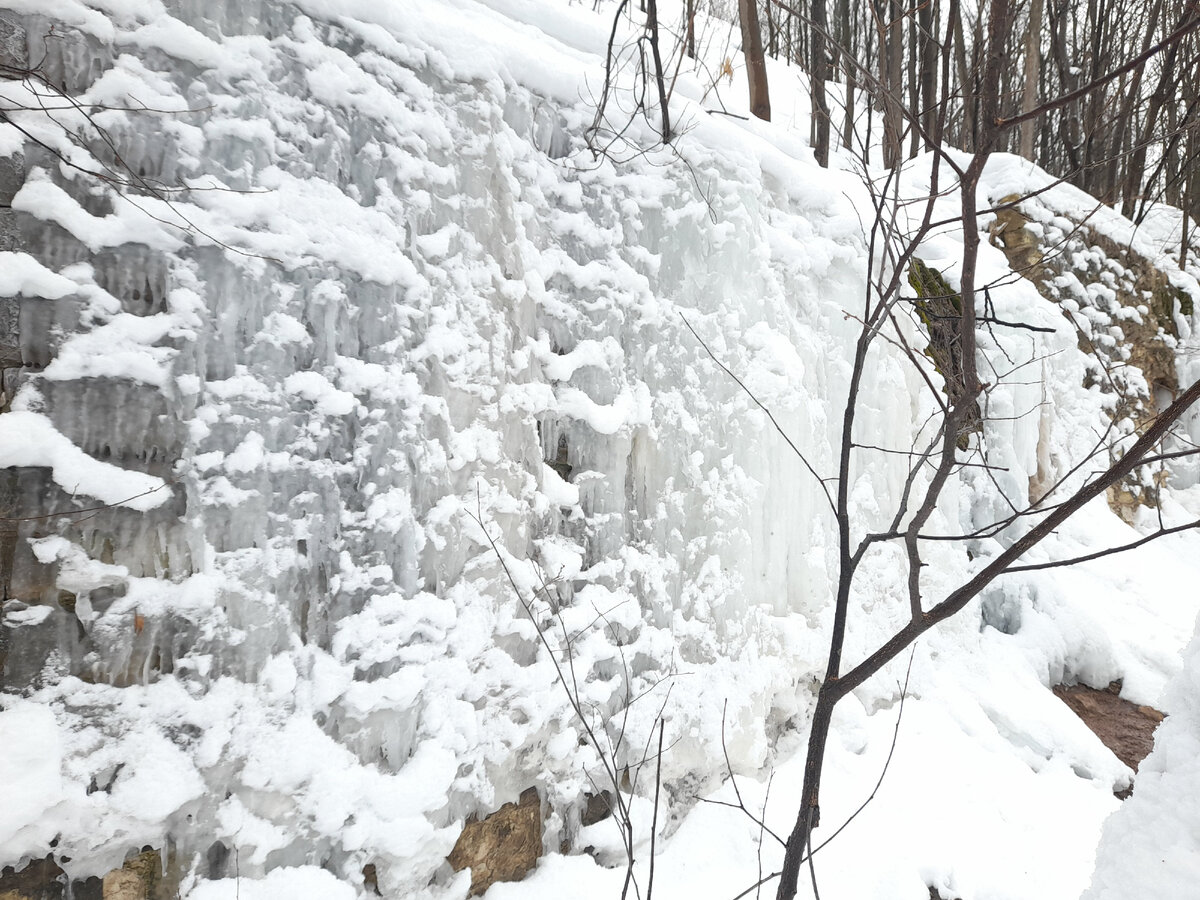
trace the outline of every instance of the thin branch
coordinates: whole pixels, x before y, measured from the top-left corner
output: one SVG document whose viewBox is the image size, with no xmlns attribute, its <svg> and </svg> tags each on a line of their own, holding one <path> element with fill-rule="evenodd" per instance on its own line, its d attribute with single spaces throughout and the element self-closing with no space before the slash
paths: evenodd
<svg viewBox="0 0 1200 900">
<path fill-rule="evenodd" d="M 646 900 L 652 900 L 652 892 L 654 884 L 657 825 L 660 800 L 660 793 L 662 777 L 661 770 L 663 751 L 664 722 L 660 718 L 659 723 L 658 755 L 657 753 L 654 802 L 651 826 L 649 872 L 646 893 Z"/>
<path fill-rule="evenodd" d="M 1194 529 L 1200 528 L 1200 519 L 1182 525 L 1170 527 L 1163 527 L 1139 539 L 1120 546 L 1110 548 L 1081 556 L 1039 564 L 1027 564 L 1008 567 L 1003 574 L 1066 567 L 1135 549 L 1159 538 L 1164 536 Z"/>
<path fill-rule="evenodd" d="M 685 325 L 709 356 L 749 397 L 766 415 L 777 432 L 785 441 L 820 486 L 832 511 L 837 512 L 834 502 L 823 478 L 816 471 L 775 418 L 770 409 L 762 403 L 737 375 L 732 372 L 715 354 L 708 345 L 699 335 L 681 311 L 679 314 Z"/>
<path fill-rule="evenodd" d="M 1041 116 L 1047 112 L 1070 104 L 1089 95 L 1097 89 L 1142 65 L 1151 58 L 1181 40 L 1200 26 L 1200 15 L 1190 20 L 1186 20 L 1173 32 L 1162 41 L 1140 54 L 1125 64 L 1094 80 L 1076 90 L 1022 113 L 1006 117 L 996 117 L 993 124 L 1000 129 L 1006 129 Z"/>
<path fill-rule="evenodd" d="M 142 497 L 150 495 L 173 486 L 174 482 L 165 481 L 160 485 L 156 486 L 117 502 L 74 510 L 29 516 L 14 516 L 0 515 L 0 522 L 14 523 L 46 520 L 56 518 L 79 516 L 89 513 L 93 513 L 116 508 L 128 508 L 127 504 Z"/>
</svg>

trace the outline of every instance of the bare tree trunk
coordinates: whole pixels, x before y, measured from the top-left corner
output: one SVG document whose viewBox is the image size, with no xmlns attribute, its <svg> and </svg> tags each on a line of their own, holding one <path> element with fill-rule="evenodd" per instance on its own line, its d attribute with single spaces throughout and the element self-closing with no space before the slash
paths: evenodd
<svg viewBox="0 0 1200 900">
<path fill-rule="evenodd" d="M 903 63 L 904 24 L 902 0 L 889 0 L 877 4 L 877 28 L 879 39 L 880 82 L 883 96 L 878 98 L 883 114 L 883 166 L 890 168 L 900 163 L 902 158 L 903 114 L 901 102 Z"/>
<path fill-rule="evenodd" d="M 869 81 L 865 81 L 864 86 L 867 95 L 864 101 L 865 111 L 865 134 L 862 144 L 862 160 L 864 165 L 869 165 L 871 161 L 871 149 L 873 126 L 875 117 L 872 113 L 873 91 Z M 878 29 L 867 27 L 863 34 L 863 49 L 862 58 L 867 60 L 872 59 L 875 53 L 874 44 L 878 34 Z"/>
<path fill-rule="evenodd" d="M 1196 141 L 1196 135 L 1194 131 L 1188 137 L 1189 156 L 1193 161 L 1193 166 L 1189 172 L 1188 184 L 1184 190 L 1180 210 L 1182 215 L 1181 228 L 1181 238 L 1178 265 L 1181 270 L 1185 270 L 1187 261 L 1191 236 L 1191 220 L 1194 192 L 1197 186 L 1196 165 L 1200 164 L 1197 155 L 1200 151 L 1200 141 Z"/>
<path fill-rule="evenodd" d="M 739 0 L 739 14 L 743 47 L 749 91 L 750 113 L 759 118 L 769 122 L 771 115 L 767 78 L 757 6 L 757 0 Z"/>
<path fill-rule="evenodd" d="M 966 43 L 961 10 L 957 10 L 950 18 L 948 24 L 954 46 L 956 68 L 961 98 L 961 121 L 956 131 L 957 143 L 962 149 L 970 150 L 974 149 L 976 79 L 972 76 L 966 54 Z"/>
<path fill-rule="evenodd" d="M 686 25 L 686 34 L 685 49 L 687 57 L 695 59 L 695 0 L 687 0 L 686 11 L 687 22 Z"/>
<path fill-rule="evenodd" d="M 794 24 L 795 16 L 789 13 L 787 20 L 787 47 L 786 58 L 789 64 L 798 62 L 794 40 Z"/>
<path fill-rule="evenodd" d="M 855 122 L 855 103 L 856 83 L 854 73 L 848 70 L 846 76 L 844 116 L 842 134 L 842 146 L 848 149 L 854 148 Z"/>
<path fill-rule="evenodd" d="M 1037 107 L 1041 57 L 1041 31 L 1043 15 L 1043 0 L 1031 0 L 1031 4 L 1025 39 L 1025 57 L 1022 111 L 1027 112 Z M 1021 126 L 1020 137 L 1020 155 L 1029 160 L 1035 160 L 1034 151 L 1035 121 L 1031 119 Z"/>
<path fill-rule="evenodd" d="M 919 114 L 921 107 L 921 85 L 919 69 L 921 61 L 920 43 L 918 27 L 918 16 L 910 12 L 906 17 L 908 24 L 908 39 L 906 53 L 909 109 Z M 919 129 L 910 126 L 908 158 L 914 158 L 919 150 Z M 921 7 L 928 8 L 928 2 L 924 2 Z"/>
<path fill-rule="evenodd" d="M 673 135 L 671 128 L 664 74 L 659 45 L 659 30 L 657 12 L 657 0 L 647 0 L 648 5 L 647 24 L 654 68 L 654 76 L 660 105 L 661 125 L 661 137 L 664 144 L 669 143 Z"/>
<path fill-rule="evenodd" d="M 1142 193 L 1143 186 L 1141 182 L 1144 172 L 1147 150 L 1162 111 L 1173 93 L 1174 63 L 1176 55 L 1173 47 L 1164 61 L 1159 81 L 1150 99 L 1139 138 L 1135 145 L 1129 168 L 1129 182 L 1126 186 L 1125 195 L 1130 198 L 1124 206 L 1132 212 L 1134 204 L 1133 199 Z"/>
<path fill-rule="evenodd" d="M 1167 133 L 1172 137 L 1167 141 L 1164 156 L 1166 163 L 1167 177 L 1165 183 L 1165 199 L 1168 204 L 1178 207 L 1182 206 L 1182 196 L 1185 179 L 1182 175 L 1183 169 L 1179 147 L 1181 142 L 1178 138 L 1181 126 L 1178 115 L 1178 103 L 1172 102 L 1167 105 Z M 1171 177 L 1171 173 L 1181 173 L 1180 177 Z"/>
<path fill-rule="evenodd" d="M 1174 81 L 1178 74 L 1174 69 L 1179 45 L 1172 45 L 1163 60 L 1158 82 L 1150 98 L 1141 131 L 1135 144 L 1124 189 L 1125 201 L 1122 208 L 1126 215 L 1132 215 L 1136 202 L 1136 198 L 1142 194 L 1144 172 L 1148 147 L 1164 106 L 1174 97 Z M 1186 20 L 1189 14 L 1195 15 L 1195 4 L 1190 2 L 1180 21 Z M 1174 109 L 1173 103 L 1168 112 Z"/>
<path fill-rule="evenodd" d="M 767 30 L 768 41 L 767 45 L 768 54 L 774 57 L 778 57 L 778 31 L 776 26 L 773 8 L 770 0 L 767 0 L 766 8 Z"/>
<path fill-rule="evenodd" d="M 1131 195 L 1130 162 L 1129 158 L 1133 143 L 1136 124 L 1136 109 L 1141 96 L 1141 86 L 1145 68 L 1144 63 L 1131 74 L 1129 85 L 1124 85 L 1117 95 L 1124 98 L 1111 130 L 1114 134 L 1112 158 L 1109 164 L 1108 182 L 1112 185 L 1114 203 L 1120 199 L 1124 205 L 1135 201 L 1135 197 Z M 1147 18 L 1141 49 L 1143 53 L 1150 47 L 1155 31 L 1153 23 L 1158 20 L 1163 0 L 1156 0 Z"/>
<path fill-rule="evenodd" d="M 886 82 L 888 94 L 885 135 L 894 152 L 892 165 L 900 164 L 903 157 L 903 144 L 904 122 L 902 105 L 905 22 L 907 8 L 904 0 L 891 0 L 889 7 L 889 14 L 891 18 L 888 29 L 889 37 L 887 56 L 888 69 Z"/>
<path fill-rule="evenodd" d="M 1068 13 L 1071 7 L 1071 0 L 1063 0 L 1056 6 L 1052 5 L 1050 9 L 1051 27 L 1051 46 L 1057 72 L 1060 93 L 1074 90 L 1079 84 L 1079 76 L 1071 62 L 1067 35 Z M 1057 168 L 1076 171 L 1082 167 L 1078 152 L 1078 132 L 1076 119 L 1072 111 L 1067 110 L 1058 114 Z"/>
<path fill-rule="evenodd" d="M 826 93 L 826 82 L 828 78 L 828 61 L 826 43 L 827 23 L 826 0 L 812 0 L 812 19 L 811 34 L 812 57 L 810 71 L 810 99 L 811 103 L 810 138 L 816 161 L 822 167 L 827 167 L 829 162 L 830 128 L 830 115 Z"/>
<path fill-rule="evenodd" d="M 1185 268 L 1188 256 L 1192 222 L 1191 217 L 1195 207 L 1194 200 L 1196 192 L 1200 189 L 1200 126 L 1194 121 L 1189 123 L 1186 140 L 1184 185 L 1179 206 L 1182 214 L 1180 250 L 1178 263 L 1181 270 Z M 1198 99 L 1197 73 L 1193 72 L 1186 76 L 1184 87 L 1184 99 L 1188 102 L 1189 110 L 1194 109 Z"/>
<path fill-rule="evenodd" d="M 843 118 L 841 134 L 841 143 L 844 148 L 852 149 L 854 145 L 855 114 L 854 114 L 857 79 L 855 32 L 850 0 L 838 0 L 837 13 L 837 39 L 839 46 L 839 73 L 845 84 Z"/>
<path fill-rule="evenodd" d="M 920 119 L 925 136 L 925 150 L 931 150 L 942 141 L 938 126 L 939 119 L 936 100 L 937 95 L 938 37 L 940 26 L 940 5 L 938 0 L 932 0 L 919 5 L 917 10 L 921 48 L 920 97 Z"/>
</svg>

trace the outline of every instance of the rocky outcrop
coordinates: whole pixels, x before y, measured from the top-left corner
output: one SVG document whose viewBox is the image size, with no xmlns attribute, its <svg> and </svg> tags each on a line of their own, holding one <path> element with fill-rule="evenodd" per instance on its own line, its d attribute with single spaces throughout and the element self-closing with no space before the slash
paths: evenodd
<svg viewBox="0 0 1200 900">
<path fill-rule="evenodd" d="M 495 882 L 521 880 L 535 865 L 542 852 L 542 818 L 540 798 L 536 788 L 529 788 L 521 794 L 518 802 L 505 804 L 497 811 L 482 820 L 469 820 L 448 859 L 455 871 L 471 868 L 471 896 L 481 895 Z"/>
<path fill-rule="evenodd" d="M 1010 195 L 999 200 L 1001 206 L 988 230 L 992 244 L 1003 251 L 1014 271 L 1034 284 L 1045 299 L 1058 303 L 1078 334 L 1079 347 L 1095 361 L 1085 383 L 1117 396 L 1111 412 L 1119 432 L 1142 431 L 1179 392 L 1175 350 L 1181 336 L 1179 320 L 1193 315 L 1192 296 L 1172 284 L 1168 273 L 1131 241 L 1123 245 L 1086 217 L 1072 218 L 1045 207 L 1038 199 Z M 1132 521 L 1139 507 L 1156 507 L 1158 491 L 1168 476 L 1165 470 L 1139 470 L 1108 490 L 1108 505 L 1127 521 Z"/>
<path fill-rule="evenodd" d="M 169 402 L 164 388 L 120 370 L 63 368 L 63 348 L 102 322 L 127 322 L 144 331 L 163 310 L 167 291 L 167 265 L 161 253 L 136 243 L 96 250 L 61 225 L 41 218 L 15 201 L 35 170 L 81 200 L 87 192 L 60 171 L 51 145 L 28 142 L 21 153 L 0 158 L 0 250 L 27 254 L 50 273 L 85 262 L 91 274 L 72 290 L 50 291 L 28 284 L 0 299 L 0 413 L 9 413 L 22 390 L 49 426 L 83 452 L 79 459 L 153 477 L 163 488 L 154 509 L 133 509 L 122 496 L 117 502 L 98 500 L 58 473 L 44 460 L 0 469 L 0 690 L 24 691 L 65 674 L 123 685 L 156 677 L 162 666 L 154 662 L 175 655 L 163 646 L 149 648 L 109 668 L 101 642 L 91 639 L 96 617 L 115 599 L 108 584 L 68 587 L 58 582 L 69 561 L 35 551 L 37 541 L 58 536 L 73 542 L 90 559 L 125 569 L 129 576 L 180 579 L 193 572 L 192 544 L 180 516 L 186 504 L 184 493 L 169 485 L 187 437 L 175 397 Z M 79 92 L 94 82 L 100 62 L 108 58 L 91 37 L 36 16 L 0 15 L 0 61 L 8 67 L 1 78 L 16 79 L 32 57 L 39 58 L 37 71 L 51 90 Z M 181 340 L 165 332 L 151 340 L 146 359 L 173 360 Z M 152 160 L 137 158 L 142 178 L 159 179 Z M 112 337 L 107 346 L 114 358 L 131 349 Z M 101 137 L 125 142 L 129 137 L 118 129 Z M 158 643 L 157 621 L 146 639 Z"/>
<path fill-rule="evenodd" d="M 102 878 L 94 877 L 72 881 L 59 863 L 51 856 L 33 861 L 18 871 L 6 866 L 0 874 L 0 900 L 133 900 L 174 900 L 179 896 L 180 874 L 174 853 L 169 853 L 165 861 L 161 852 L 146 846 L 141 852 L 131 854 L 122 867 L 109 872 Z"/>
<path fill-rule="evenodd" d="M 160 851 L 148 847 L 128 858 L 122 868 L 111 871 L 105 875 L 102 882 L 103 900 L 173 900 L 177 897 L 181 874 L 174 853 L 169 853 L 165 859 Z"/>
<path fill-rule="evenodd" d="M 920 258 L 914 257 L 910 266 L 908 279 L 917 296 L 912 304 L 925 329 L 930 341 L 924 352 L 944 380 L 947 399 L 951 405 L 958 404 L 966 390 L 961 341 L 961 296 L 952 289 L 939 270 L 926 265 Z M 981 431 L 982 415 L 978 402 L 973 402 L 958 436 L 958 447 L 967 450 L 970 433 Z"/>
<path fill-rule="evenodd" d="M 18 870 L 13 867 L 5 867 L 0 873 L 0 900 L 61 900 L 65 894 L 67 878 L 60 866 L 50 856 L 44 859 L 34 860 Z M 78 892 L 73 896 L 80 897 Z"/>
<path fill-rule="evenodd" d="M 1055 695 L 1065 702 L 1118 758 L 1136 772 L 1140 764 L 1153 748 L 1155 730 L 1164 717 L 1163 713 L 1149 706 L 1135 704 L 1120 697 L 1121 681 L 1115 681 L 1102 691 L 1082 685 L 1060 685 L 1054 688 Z M 1118 796 L 1128 796 L 1129 791 L 1124 791 Z"/>
</svg>

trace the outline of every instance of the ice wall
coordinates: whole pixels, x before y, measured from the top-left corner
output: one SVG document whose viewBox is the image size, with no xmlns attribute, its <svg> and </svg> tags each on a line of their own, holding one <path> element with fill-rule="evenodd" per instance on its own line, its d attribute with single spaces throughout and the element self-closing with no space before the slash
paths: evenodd
<svg viewBox="0 0 1200 900">
<path fill-rule="evenodd" d="M 823 498 L 753 401 L 708 357 L 687 324 L 732 368 L 820 470 L 830 472 L 855 325 L 845 314 L 865 287 L 859 182 L 845 173 L 812 174 L 804 148 L 766 145 L 740 126 L 691 111 L 686 139 L 635 167 L 592 160 L 580 143 L 604 34 L 586 8 L 424 3 L 0 0 L 4 52 L 80 102 L 47 116 L 20 80 L 0 85 L 9 104 L 31 107 L 0 128 L 2 198 L 0 504 L 19 513 L 2 525 L 4 701 L 0 737 L 26 790 L 0 821 L 0 865 L 56 854 L 73 878 L 105 873 L 142 845 L 164 849 L 195 883 L 320 866 L 365 896 L 370 865 L 385 896 L 461 895 L 467 887 L 443 862 L 466 818 L 539 787 L 551 850 L 574 841 L 585 794 L 597 791 L 597 750 L 584 742 L 553 659 L 573 665 L 585 710 L 624 766 L 637 763 L 660 709 L 673 736 L 663 767 L 669 822 L 722 777 L 721 722 L 733 767 L 754 772 L 772 757 L 772 740 L 803 725 L 813 695 L 834 555 Z M 1104 403 L 1080 391 L 1084 363 L 1067 329 L 1039 340 L 996 338 L 987 350 L 1040 362 L 1041 375 L 996 392 L 997 479 L 1019 496 L 1050 446 L 1083 446 Z M 862 443 L 906 447 L 934 402 L 886 346 L 870 368 L 859 425 Z M 870 560 L 849 652 L 869 647 L 907 615 L 891 555 Z M 852 494 L 862 528 L 882 520 L 907 471 L 902 456 L 861 465 Z M 941 522 L 985 520 L 1004 506 L 981 473 L 949 493 Z M 1054 320 L 1031 288 L 996 292 L 1000 310 Z M 1078 422 L 1016 415 L 1056 395 L 1059 384 Z M 948 583 L 970 564 L 960 551 L 929 554 Z M 866 708 L 895 699 L 890 682 L 863 694 Z M 953 243 L 928 248 L 931 264 L 952 261 Z M 1026 592 L 993 598 L 1030 614 Z M 1008 271 L 999 252 L 984 248 L 989 272 Z M 521 597 L 555 653 L 546 652 Z"/>
<path fill-rule="evenodd" d="M 571 835 L 596 751 L 580 745 L 561 683 L 476 517 L 500 549 L 558 652 L 567 640 L 599 728 L 638 695 L 621 764 L 631 761 L 674 678 L 671 721 L 681 740 L 665 767 L 672 786 L 715 778 L 711 728 L 729 696 L 734 758 L 752 768 L 767 755 L 767 735 L 805 710 L 813 667 L 803 626 L 772 614 L 818 615 L 826 590 L 826 537 L 813 490 L 751 402 L 702 352 L 682 316 L 723 356 L 736 354 L 749 381 L 817 462 L 829 462 L 827 410 L 844 378 L 842 298 L 860 291 L 857 224 L 836 191 L 764 188 L 762 171 L 736 146 L 683 165 L 624 172 L 579 157 L 583 116 L 570 47 L 550 45 L 534 92 L 483 37 L 451 57 L 435 38 L 455 14 L 404 5 L 335 16 L 318 3 L 86 6 L 64 1 L 38 15 L 12 3 L 5 22 L 54 83 L 79 96 L 95 120 L 69 109 L 61 128 L 38 111 L 13 115 L 50 149 L 3 134 L 24 175 L 11 196 L 15 262 L 32 273 L 10 291 L 21 365 L 5 370 L 8 507 L 39 518 L 9 534 L 6 688 L 31 699 L 9 704 L 6 739 L 28 729 L 67 774 L 30 792 L 33 809 L 0 837 L 9 864 L 47 853 L 52 838 L 71 875 L 101 874 L 141 844 L 171 848 L 198 877 L 221 877 L 235 849 L 241 878 L 314 861 L 361 886 L 363 865 L 376 865 L 383 890 L 405 896 L 448 882 L 443 862 L 465 814 L 490 809 L 536 783 L 550 816 L 549 846 Z M 105 464 L 84 478 L 74 458 L 55 464 L 57 446 Z M 150 478 L 114 495 L 110 484 L 135 472 Z M 93 160 L 115 172 L 116 185 L 88 176 Z"/>
</svg>

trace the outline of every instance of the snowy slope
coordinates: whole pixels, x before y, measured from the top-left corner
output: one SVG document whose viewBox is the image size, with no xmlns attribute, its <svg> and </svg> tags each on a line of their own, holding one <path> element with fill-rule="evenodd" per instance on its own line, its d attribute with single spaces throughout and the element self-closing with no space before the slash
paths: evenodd
<svg viewBox="0 0 1200 900">
<path fill-rule="evenodd" d="M 822 669 L 835 541 L 820 493 L 751 398 L 704 352 L 688 323 L 769 409 L 818 470 L 831 471 L 855 325 L 844 312 L 865 286 L 864 189 L 853 172 L 813 167 L 799 88 L 783 66 L 772 71 L 782 121 L 773 126 L 703 112 L 704 76 L 685 72 L 672 102 L 684 132 L 674 147 L 617 166 L 584 150 L 611 10 L 537 0 L 213 2 L 200 0 L 0 0 L 32 55 L 90 105 L 138 177 L 202 189 L 163 198 L 106 186 L 0 125 L 0 152 L 24 154 L 0 292 L 20 306 L 23 351 L 33 356 L 0 420 L 0 464 L 36 486 L 17 497 L 40 514 L 116 502 L 121 509 L 21 535 L 31 588 L 4 609 L 14 670 L 0 703 L 0 773 L 20 790 L 0 811 L 0 866 L 56 854 L 72 878 L 105 873 L 145 844 L 175 854 L 190 897 L 372 896 L 363 868 L 373 865 L 384 897 L 464 897 L 470 879 L 444 863 L 465 821 L 539 787 L 548 853 L 526 882 L 491 888 L 496 897 L 618 896 L 611 822 L 580 828 L 580 809 L 602 775 L 554 662 L 569 659 L 591 727 L 618 741 L 617 765 L 637 766 L 661 709 L 667 740 L 655 894 L 732 897 L 759 877 L 758 826 L 698 797 L 732 798 L 722 743 L 748 803 L 786 834 L 801 776 L 795 758 Z M 897 898 L 1074 898 L 1087 884 L 1100 826 L 1130 774 L 1047 689 L 1066 678 L 1102 685 L 1119 676 L 1137 702 L 1160 703 L 1196 617 L 1194 536 L 1067 571 L 1012 576 L 917 648 L 895 757 L 877 800 L 818 860 L 826 896 Z M 1000 336 L 984 352 L 1037 366 L 992 395 L 1002 419 L 989 432 L 1004 489 L 1023 497 L 1038 469 L 1090 446 L 1108 401 L 1082 386 L 1089 363 L 1074 333 L 1026 281 L 993 291 L 999 314 L 1056 328 L 1055 334 Z M 866 685 L 840 711 L 825 797 L 828 832 L 870 793 L 893 739 L 904 661 Z M 863 394 L 862 442 L 906 447 L 933 405 L 898 353 L 882 347 Z M 849 655 L 860 657 L 907 615 L 894 554 L 878 553 L 853 604 Z M 904 481 L 903 458 L 863 463 L 852 493 L 862 529 L 884 517 Z M 954 486 L 935 524 L 949 530 L 986 520 L 1003 506 L 994 483 L 980 474 Z M 1044 551 L 1071 554 L 1132 539 L 1130 529 L 1099 503 Z M 86 170 L 95 162 L 62 131 L 88 124 L 73 111 L 12 113 L 13 121 Z M 1044 176 L 1003 158 L 988 174 L 993 200 Z M 945 588 L 972 570 L 961 549 L 928 556 Z M 652 782 L 643 773 L 635 810 L 645 879 Z M 951 274 L 958 244 L 948 232 L 922 251 Z M 1082 202 L 1065 188 L 1044 198 L 1066 214 Z M 984 247 L 985 273 L 1009 271 L 1000 251 Z M 5 83 L 3 97 L 29 106 L 20 83 Z M 1199 505 L 1181 490 L 1166 514 Z M 760 863 L 768 873 L 780 854 L 766 842 Z M 736 110 L 740 84 L 722 90 Z"/>
<path fill-rule="evenodd" d="M 1172 714 L 1155 734 L 1155 748 L 1139 768 L 1136 793 L 1105 824 L 1097 855 L 1097 865 L 1084 900 L 1116 900 L 1149 895 L 1182 900 L 1193 895 L 1200 871 L 1200 822 L 1194 801 L 1200 779 L 1200 711 L 1197 707 L 1200 696 L 1200 637 L 1195 638 L 1185 653 L 1185 669 L 1170 686 L 1170 705 Z"/>
</svg>

